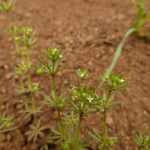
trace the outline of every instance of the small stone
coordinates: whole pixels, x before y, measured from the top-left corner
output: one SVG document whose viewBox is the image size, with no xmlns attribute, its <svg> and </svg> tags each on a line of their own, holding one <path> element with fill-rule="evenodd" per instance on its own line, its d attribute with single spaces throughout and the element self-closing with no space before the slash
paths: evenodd
<svg viewBox="0 0 150 150">
<path fill-rule="evenodd" d="M 14 39 L 11 37 L 10 37 L 8 38 L 8 42 L 10 42 Z"/>
<path fill-rule="evenodd" d="M 4 65 L 4 69 L 8 69 L 8 65 Z"/>
<path fill-rule="evenodd" d="M 147 115 L 147 111 L 145 109 L 143 113 L 146 115 Z"/>
<path fill-rule="evenodd" d="M 107 123 L 109 124 L 113 124 L 114 121 L 112 117 L 108 116 L 107 119 Z"/>
<path fill-rule="evenodd" d="M 10 79 L 12 76 L 12 74 L 7 74 L 5 78 L 8 79 Z"/>
<path fill-rule="evenodd" d="M 100 57 L 100 53 L 98 53 L 97 55 L 96 53 L 96 58 L 99 58 Z"/>
<path fill-rule="evenodd" d="M 10 134 L 8 134 L 6 138 L 8 141 L 11 141 L 12 138 Z"/>
<path fill-rule="evenodd" d="M 5 109 L 5 105 L 2 105 L 1 108 L 3 111 Z"/>
<path fill-rule="evenodd" d="M 63 83 L 66 84 L 68 84 L 68 80 L 66 78 Z"/>
</svg>

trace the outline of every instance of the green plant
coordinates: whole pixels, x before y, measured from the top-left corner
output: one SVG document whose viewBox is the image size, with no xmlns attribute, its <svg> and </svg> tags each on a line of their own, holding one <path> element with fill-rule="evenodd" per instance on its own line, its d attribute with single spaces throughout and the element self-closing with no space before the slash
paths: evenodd
<svg viewBox="0 0 150 150">
<path fill-rule="evenodd" d="M 47 128 L 45 126 L 41 127 L 40 125 L 40 121 L 38 121 L 37 117 L 37 113 L 43 112 L 42 111 L 42 106 L 38 107 L 36 107 L 34 98 L 34 94 L 35 92 L 39 92 L 40 88 L 38 83 L 32 83 L 32 79 L 31 76 L 30 71 L 33 67 L 31 62 L 30 59 L 30 46 L 32 46 L 37 41 L 36 37 L 33 41 L 32 39 L 32 35 L 33 37 L 36 33 L 36 30 L 33 30 L 32 27 L 28 27 L 26 28 L 22 28 L 23 34 L 24 32 L 23 36 L 16 37 L 15 40 L 19 43 L 25 46 L 27 50 L 27 60 L 28 61 L 24 62 L 23 61 L 19 63 L 17 69 L 16 67 L 17 74 L 21 75 L 22 73 L 25 74 L 25 71 L 28 77 L 28 82 L 29 84 L 26 88 L 22 82 L 21 83 L 22 86 L 21 87 L 18 91 L 19 94 L 29 93 L 30 97 L 30 100 L 28 101 L 27 102 L 25 98 L 25 100 L 22 105 L 22 106 L 24 105 L 26 106 L 26 110 L 21 112 L 27 113 L 26 117 L 30 116 L 31 114 L 34 118 L 34 127 L 32 124 L 31 128 L 31 131 L 27 131 L 25 134 L 29 136 L 28 139 L 29 140 L 34 139 L 32 140 L 37 141 L 39 137 L 43 137 L 43 135 L 42 131 Z M 30 109 L 30 105 L 31 103 L 32 107 Z"/>
<path fill-rule="evenodd" d="M 150 34 L 147 32 L 145 32 L 146 28 L 146 26 L 144 26 L 146 22 L 147 22 L 150 17 L 150 12 L 149 14 L 150 8 L 146 9 L 145 4 L 145 0 L 138 0 L 138 3 L 137 3 L 133 0 L 132 0 L 134 4 L 138 7 L 137 17 L 136 21 L 133 26 L 133 29 L 134 27 L 136 31 L 135 32 L 139 37 L 144 38 L 149 38 L 150 36 Z M 143 34 L 141 33 L 144 32 Z"/>
<path fill-rule="evenodd" d="M 1 116 L 0 114 L 0 138 L 4 136 L 4 134 L 3 133 L 11 131 L 16 129 L 19 127 L 13 127 L 14 125 L 13 121 L 12 123 L 13 115 L 9 118 L 5 118 L 5 113 Z M 6 125 L 7 129 L 2 130 L 2 127 L 3 129 Z"/>
<path fill-rule="evenodd" d="M 139 129 L 139 138 L 138 135 L 135 133 L 134 132 L 135 140 L 133 137 L 133 141 L 139 146 L 140 150 L 150 150 L 150 135 L 148 131 L 145 126 L 144 124 L 144 129 L 147 135 L 145 138 L 145 140 L 142 135 L 141 129 Z"/>
<path fill-rule="evenodd" d="M 106 148 L 106 146 L 109 150 L 113 150 L 112 149 L 114 145 L 115 144 L 119 143 L 117 136 L 118 135 L 110 136 L 112 137 L 107 137 L 107 126 L 106 122 L 107 116 L 107 111 L 113 107 L 114 106 L 122 105 L 121 104 L 122 101 L 118 101 L 112 102 L 112 101 L 114 98 L 115 93 L 121 91 L 125 91 L 124 86 L 125 88 L 128 84 L 128 80 L 123 80 L 123 74 L 122 74 L 118 76 L 119 72 L 118 72 L 114 75 L 112 72 L 110 76 L 107 76 L 105 77 L 106 81 L 104 81 L 101 77 L 101 83 L 108 89 L 108 93 L 106 97 L 106 95 L 104 92 L 102 96 L 102 100 L 101 107 L 103 108 L 104 112 L 104 117 L 103 134 L 103 138 L 99 135 L 95 128 L 93 128 L 93 130 L 94 134 L 93 135 L 90 131 L 89 134 L 94 140 L 100 143 L 98 147 L 101 150 L 105 150 Z"/>
<path fill-rule="evenodd" d="M 0 10 L 5 11 L 7 15 L 8 20 L 10 25 L 10 29 L 6 30 L 8 29 L 4 29 L 4 31 L 12 35 L 14 39 L 16 50 L 16 52 L 14 52 L 10 51 L 9 53 L 13 55 L 19 56 L 19 57 L 23 55 L 26 55 L 26 50 L 24 48 L 20 49 L 19 50 L 19 46 L 16 40 L 15 39 L 18 34 L 19 32 L 20 34 L 20 31 L 21 27 L 17 25 L 13 25 L 12 19 L 11 19 L 10 15 L 10 11 L 15 7 L 16 3 L 14 2 L 8 2 L 7 0 L 3 0 L 3 4 L 1 1 L 0 4 Z"/>
<path fill-rule="evenodd" d="M 147 28 L 143 27 L 146 22 L 147 22 L 150 17 L 150 14 L 148 14 L 150 10 L 150 8 L 146 9 L 145 7 L 145 3 L 144 0 L 138 0 L 138 4 L 137 2 L 136 4 L 134 0 L 132 0 L 133 2 L 139 9 L 137 13 L 137 19 L 132 28 L 127 31 L 122 40 L 118 46 L 113 57 L 113 59 L 110 65 L 105 73 L 103 77 L 103 80 L 105 80 L 105 76 L 109 75 L 112 71 L 116 63 L 120 56 L 122 51 L 123 45 L 126 39 L 130 34 L 134 32 L 135 33 L 140 37 L 150 38 L 148 37 L 150 37 L 149 33 L 148 33 L 141 35 L 141 31 L 142 32 Z M 97 88 L 98 89 L 102 86 L 101 82 Z"/>
<path fill-rule="evenodd" d="M 107 99 L 105 93 L 100 97 L 95 93 L 96 89 L 89 90 L 85 84 L 83 87 L 83 81 L 88 79 L 92 76 L 88 74 L 88 70 L 84 70 L 78 69 L 77 74 L 81 81 L 80 86 L 76 87 L 72 85 L 72 88 L 68 91 L 70 91 L 69 95 L 63 96 L 63 89 L 59 97 L 58 96 L 55 83 L 55 75 L 60 71 L 65 68 L 68 64 L 67 64 L 59 68 L 59 61 L 64 58 L 63 56 L 65 52 L 60 53 L 60 48 L 54 46 L 53 48 L 49 48 L 48 51 L 43 47 L 42 53 L 46 56 L 48 60 L 47 63 L 41 60 L 40 61 L 41 67 L 35 66 L 37 69 L 37 74 L 42 75 L 52 75 L 53 86 L 52 95 L 52 99 L 45 95 L 43 95 L 47 102 L 41 100 L 40 102 L 48 107 L 55 107 L 58 113 L 58 117 L 59 121 L 58 127 L 59 131 L 51 127 L 51 130 L 56 136 L 49 135 L 47 138 L 51 143 L 54 139 L 55 143 L 62 147 L 63 150 L 83 150 L 91 144 L 84 144 L 88 138 L 80 139 L 79 134 L 80 134 L 83 118 L 91 114 L 99 112 L 104 108 L 104 127 L 103 142 L 95 129 L 93 130 L 100 139 L 98 140 L 101 144 L 99 145 L 99 149 L 105 150 L 106 145 L 110 150 L 112 146 L 113 148 L 113 144 L 118 143 L 117 136 L 107 137 L 106 130 L 106 114 L 107 110 L 113 106 L 120 105 L 122 101 L 112 102 L 115 92 L 127 90 L 122 88 L 128 85 L 128 81 L 122 79 L 123 75 L 122 73 L 118 78 L 118 71 L 114 76 L 112 72 L 112 74 L 106 77 L 107 83 L 101 77 L 101 83 L 109 90 Z M 70 116 L 65 114 L 63 118 L 60 112 L 66 107 L 71 107 L 72 105 L 73 109 Z M 75 102 L 69 98 L 70 95 L 74 96 Z M 92 137 L 94 136 L 94 141 L 96 136 L 89 132 Z M 68 98 L 69 103 L 65 102 Z"/>
</svg>

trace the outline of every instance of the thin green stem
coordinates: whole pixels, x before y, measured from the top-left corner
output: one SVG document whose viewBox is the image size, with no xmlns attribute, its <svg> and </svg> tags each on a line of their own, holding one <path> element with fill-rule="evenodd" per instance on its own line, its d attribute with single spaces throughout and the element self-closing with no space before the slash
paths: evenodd
<svg viewBox="0 0 150 150">
<path fill-rule="evenodd" d="M 80 87 L 81 86 L 82 88 L 83 79 L 81 79 Z"/>
<path fill-rule="evenodd" d="M 65 136 L 64 128 L 63 125 L 61 116 L 60 111 L 59 107 L 58 109 L 57 107 L 58 116 L 61 129 L 62 135 Z M 57 93 L 56 89 L 55 80 L 54 74 L 52 74 L 53 87 L 55 98 L 56 105 L 58 102 L 57 97 Z M 52 67 L 52 72 L 54 72 L 54 68 L 55 62 L 53 62 Z"/>
<path fill-rule="evenodd" d="M 108 102 L 111 92 L 111 90 L 109 90 L 109 92 L 107 96 L 105 105 L 104 106 L 104 119 L 103 132 L 103 141 L 104 145 L 103 150 L 105 150 L 106 144 L 107 130 L 107 126 L 106 121 L 107 117 L 106 112 L 107 114 L 107 107 L 106 109 Z"/>
<path fill-rule="evenodd" d="M 31 94 L 32 108 L 33 113 L 34 111 L 34 120 L 36 129 L 38 130 L 38 124 L 36 114 L 35 110 L 36 112 L 35 101 L 34 103 L 33 91 Z"/>
<path fill-rule="evenodd" d="M 7 11 L 7 15 L 11 28 L 13 26 L 11 18 L 9 14 L 9 11 Z"/>
<path fill-rule="evenodd" d="M 81 112 L 79 119 L 78 127 L 76 132 L 75 139 L 75 146 L 74 144 L 75 148 L 76 148 L 78 141 L 80 131 L 81 127 L 82 117 L 83 119 L 83 117 Z"/>
<path fill-rule="evenodd" d="M 22 75 L 20 75 L 20 79 L 21 87 L 24 88 L 24 84 L 22 79 Z"/>
<path fill-rule="evenodd" d="M 29 66 L 30 60 L 30 55 L 29 50 L 29 46 L 27 46 L 27 62 Z"/>
<path fill-rule="evenodd" d="M 32 83 L 32 81 L 29 70 L 28 72 L 28 78 L 30 89 L 33 90 Z"/>
<path fill-rule="evenodd" d="M 14 38 L 16 50 L 17 54 L 19 54 L 19 46 L 16 40 L 15 39 L 16 36 L 14 34 Z"/>
</svg>

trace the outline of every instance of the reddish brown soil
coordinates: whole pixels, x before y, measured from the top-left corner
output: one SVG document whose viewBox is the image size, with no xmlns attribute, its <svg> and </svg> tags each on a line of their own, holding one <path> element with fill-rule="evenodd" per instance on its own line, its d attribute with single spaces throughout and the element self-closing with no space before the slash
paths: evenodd
<svg viewBox="0 0 150 150">
<path fill-rule="evenodd" d="M 37 29 L 37 36 L 38 40 L 37 44 L 31 47 L 31 59 L 34 64 L 39 64 L 40 59 L 45 59 L 40 52 L 43 46 L 46 48 L 52 47 L 54 43 L 60 46 L 62 50 L 67 49 L 66 59 L 61 62 L 62 65 L 69 61 L 69 66 L 56 76 L 56 85 L 59 94 L 62 87 L 66 92 L 72 83 L 74 85 L 79 85 L 79 79 L 75 73 L 78 68 L 88 68 L 93 77 L 85 82 L 90 89 L 98 86 L 100 73 L 102 76 L 110 64 L 116 48 L 115 44 L 119 43 L 127 30 L 132 27 L 136 17 L 137 9 L 130 0 L 123 1 L 113 0 L 51 0 L 20 0 L 18 6 L 11 12 L 11 16 L 14 23 L 24 26 L 31 26 Z M 123 51 L 113 71 L 125 72 L 125 79 L 129 79 L 130 83 L 126 92 L 116 93 L 115 100 L 124 100 L 121 106 L 115 107 L 108 111 L 108 133 L 110 136 L 118 133 L 121 144 L 114 147 L 114 150 L 138 150 L 137 146 L 132 142 L 133 133 L 141 127 L 146 124 L 148 129 L 150 129 L 149 115 L 150 111 L 150 75 L 149 71 L 150 63 L 150 40 L 140 39 L 133 34 L 126 40 Z M 24 134 L 33 122 L 32 118 L 24 119 L 25 114 L 19 113 L 20 109 L 17 102 L 19 99 L 13 92 L 20 87 L 18 79 L 14 79 L 12 75 L 13 70 L 17 62 L 16 56 L 6 55 L 9 50 L 14 51 L 15 48 L 12 36 L 2 31 L 2 28 L 9 28 L 8 21 L 4 12 L 0 12 L 0 94 L 0 113 L 6 112 L 8 118 L 13 112 L 15 125 L 19 125 L 18 129 L 12 132 L 7 133 L 4 137 L 0 139 L 0 150 L 31 150 L 34 146 L 33 142 L 28 142 L 27 138 Z M 81 137 L 87 136 L 87 130 L 92 131 L 92 127 L 95 127 L 102 135 L 103 121 L 103 112 L 88 116 L 83 122 L 81 132 Z M 56 127 L 58 119 L 56 110 L 52 109 L 46 109 L 38 117 L 43 125 Z M 32 77 L 34 82 L 39 81 L 42 91 L 49 95 L 50 95 L 52 88 L 52 81 L 50 77 L 38 76 L 35 69 L 32 70 Z M 96 149 L 97 143 L 89 139 L 88 142 L 92 143 L 91 149 Z M 40 105 L 39 100 L 44 99 L 38 94 L 36 94 L 36 104 Z M 106 91 L 104 87 L 98 92 Z M 55 147 L 50 146 L 50 149 L 57 149 Z M 71 110 L 65 109 L 69 114 Z M 27 77 L 23 80 L 27 83 Z M 50 134 L 50 129 L 46 131 Z M 150 6 L 150 2 L 148 2 L 148 6 Z"/>
</svg>

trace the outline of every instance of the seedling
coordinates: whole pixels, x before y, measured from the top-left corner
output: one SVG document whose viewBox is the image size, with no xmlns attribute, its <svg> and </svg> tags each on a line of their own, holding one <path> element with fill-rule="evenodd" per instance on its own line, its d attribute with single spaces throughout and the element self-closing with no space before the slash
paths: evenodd
<svg viewBox="0 0 150 150">
<path fill-rule="evenodd" d="M 135 32 L 139 37 L 144 38 L 148 38 L 150 37 L 150 33 L 148 32 L 146 32 L 146 28 L 145 24 L 148 20 L 150 17 L 150 12 L 149 14 L 150 8 L 146 9 L 145 4 L 145 0 L 138 0 L 138 3 L 137 3 L 133 0 L 132 0 L 134 4 L 138 7 L 137 19 L 134 25 L 133 24 L 133 28 L 137 29 L 136 30 Z"/>
<path fill-rule="evenodd" d="M 142 135 L 141 129 L 139 129 L 139 136 L 135 133 L 134 132 L 135 139 L 133 138 L 134 143 L 135 143 L 139 146 L 140 150 L 150 150 L 150 135 L 147 129 L 146 130 L 146 126 L 144 124 L 144 129 L 147 135 L 144 139 Z"/>
<path fill-rule="evenodd" d="M 13 127 L 14 125 L 13 121 L 12 123 L 13 115 L 9 118 L 5 118 L 5 113 L 1 116 L 0 114 L 0 138 L 4 136 L 4 134 L 3 133 L 11 131 L 16 129 L 19 127 Z M 7 129 L 2 130 L 2 127 L 3 129 L 6 125 Z"/>
</svg>

